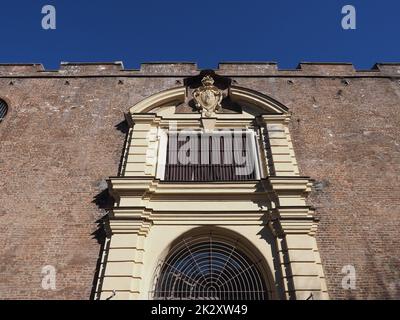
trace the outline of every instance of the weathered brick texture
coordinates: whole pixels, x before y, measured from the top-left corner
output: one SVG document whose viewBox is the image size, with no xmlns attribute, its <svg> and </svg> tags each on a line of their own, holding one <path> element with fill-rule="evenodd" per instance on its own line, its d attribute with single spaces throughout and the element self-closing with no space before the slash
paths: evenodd
<svg viewBox="0 0 400 320">
<path fill-rule="evenodd" d="M 122 63 L 100 64 L 73 64 L 63 63 L 59 71 L 45 71 L 41 65 L 0 65 L 0 97 L 9 104 L 10 110 L 4 121 L 0 123 L 0 258 L 0 299 L 90 299 L 102 236 L 98 230 L 101 217 L 106 213 L 105 178 L 118 174 L 126 131 L 123 114 L 128 108 L 148 95 L 179 85 L 184 78 L 199 73 L 194 64 L 144 64 L 140 70 L 124 70 Z M 220 65 L 216 73 L 232 77 L 236 85 L 251 88 L 271 96 L 289 107 L 292 113 L 291 130 L 294 147 L 301 173 L 316 180 L 315 189 L 310 198 L 310 204 L 316 207 L 320 219 L 318 244 L 331 298 L 400 298 L 400 177 L 400 73 L 400 64 L 378 64 L 370 71 L 356 71 L 350 64 L 301 64 L 297 70 L 279 70 L 275 64 L 225 64 Z M 51 264 L 57 269 L 57 291 L 46 291 L 41 288 L 41 268 Z M 353 264 L 357 272 L 357 290 L 343 291 L 341 268 Z"/>
</svg>

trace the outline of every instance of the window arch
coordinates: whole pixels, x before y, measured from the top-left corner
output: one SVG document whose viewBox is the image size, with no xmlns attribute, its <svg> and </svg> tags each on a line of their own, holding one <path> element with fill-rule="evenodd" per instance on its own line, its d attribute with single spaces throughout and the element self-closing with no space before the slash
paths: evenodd
<svg viewBox="0 0 400 320">
<path fill-rule="evenodd" d="M 152 293 L 153 299 L 178 300 L 266 300 L 270 298 L 264 275 L 261 271 L 262 260 L 251 254 L 243 245 L 240 240 L 211 233 L 201 234 L 183 238 L 171 250 L 163 262 L 156 278 L 154 290 Z"/>
<path fill-rule="evenodd" d="M 0 99 L 0 122 L 2 122 L 2 121 L 5 117 L 8 111 L 8 106 L 4 100 Z"/>
</svg>

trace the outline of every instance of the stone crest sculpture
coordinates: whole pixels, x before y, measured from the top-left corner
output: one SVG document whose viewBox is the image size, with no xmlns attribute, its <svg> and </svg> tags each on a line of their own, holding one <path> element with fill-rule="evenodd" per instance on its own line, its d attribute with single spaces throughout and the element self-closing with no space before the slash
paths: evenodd
<svg viewBox="0 0 400 320">
<path fill-rule="evenodd" d="M 211 117 L 215 116 L 215 112 L 221 107 L 221 102 L 223 98 L 223 92 L 214 85 L 214 80 L 211 76 L 207 75 L 202 80 L 202 86 L 198 88 L 193 92 L 193 96 L 196 104 L 196 107 L 200 109 L 203 117 Z"/>
</svg>

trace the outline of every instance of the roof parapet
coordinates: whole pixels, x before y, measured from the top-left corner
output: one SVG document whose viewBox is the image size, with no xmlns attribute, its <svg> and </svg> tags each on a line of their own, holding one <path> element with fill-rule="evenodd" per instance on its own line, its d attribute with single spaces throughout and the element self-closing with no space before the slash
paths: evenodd
<svg viewBox="0 0 400 320">
<path fill-rule="evenodd" d="M 117 61 L 115 62 L 89 62 L 91 63 L 85 62 L 61 62 L 59 72 L 65 74 L 72 74 L 70 75 L 79 74 L 93 73 L 96 74 L 106 74 L 118 72 L 124 70 L 124 66 L 122 61 Z"/>
<path fill-rule="evenodd" d="M 39 71 L 43 71 L 44 69 L 43 65 L 39 63 L 1 63 L 0 66 L 0 75 L 8 75 L 8 76 L 24 74 L 29 73 L 34 73 Z"/>
<path fill-rule="evenodd" d="M 199 71 L 196 63 L 190 62 L 150 62 L 148 63 L 142 63 L 140 67 L 140 73 L 156 75 L 162 74 L 177 75 L 197 74 Z"/>
<path fill-rule="evenodd" d="M 390 75 L 399 75 L 400 73 L 400 63 L 377 63 L 371 68 L 374 70 L 378 70 L 383 73 Z"/>
<path fill-rule="evenodd" d="M 300 62 L 297 69 L 302 71 L 306 73 L 324 75 L 342 75 L 340 74 L 347 75 L 351 75 L 356 72 L 353 64 L 344 62 L 343 63 L 329 62 Z"/>
<path fill-rule="evenodd" d="M 121 61 L 114 62 L 61 62 L 59 70 L 45 70 L 42 64 L 34 63 L 0 64 L 0 77 L 6 77 L 10 78 L 19 77 L 105 77 L 127 77 L 131 76 L 150 77 L 187 77 L 198 75 L 201 70 L 199 70 L 196 63 L 190 62 L 153 62 L 141 64 L 140 69 L 125 69 Z M 276 62 L 221 62 L 214 71 L 221 76 L 244 77 L 345 77 L 400 77 L 400 63 L 377 63 L 369 70 L 355 70 L 353 63 L 313 62 L 301 62 L 296 69 L 279 69 Z"/>
<path fill-rule="evenodd" d="M 250 75 L 258 75 L 269 74 L 274 73 L 278 71 L 277 62 L 223 62 L 218 64 L 218 72 L 229 74 L 229 73 L 234 74 L 236 73 Z"/>
</svg>

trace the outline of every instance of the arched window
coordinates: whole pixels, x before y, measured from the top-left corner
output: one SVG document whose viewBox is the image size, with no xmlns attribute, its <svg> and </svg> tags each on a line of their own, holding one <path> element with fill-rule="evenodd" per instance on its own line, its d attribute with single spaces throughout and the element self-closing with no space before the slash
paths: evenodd
<svg viewBox="0 0 400 320">
<path fill-rule="evenodd" d="M 268 300 L 268 292 L 263 275 L 260 271 L 261 259 L 255 259 L 246 254 L 244 248 L 238 240 L 219 236 L 210 234 L 185 238 L 175 245 L 163 263 L 157 278 L 153 294 L 153 299 L 178 300 Z"/>
<path fill-rule="evenodd" d="M 8 106 L 7 106 L 6 102 L 0 99 L 0 122 L 4 119 L 6 115 L 8 110 Z"/>
</svg>

